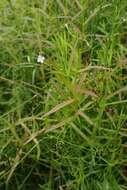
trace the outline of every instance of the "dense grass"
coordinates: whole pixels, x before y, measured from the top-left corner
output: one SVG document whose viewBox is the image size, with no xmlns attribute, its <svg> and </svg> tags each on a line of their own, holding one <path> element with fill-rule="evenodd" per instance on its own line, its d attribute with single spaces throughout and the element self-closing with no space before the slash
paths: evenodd
<svg viewBox="0 0 127 190">
<path fill-rule="evenodd" d="M 127 4 L 126 0 L 44 0 L 2 0 L 0 3 L 0 190 L 26 190 L 30 189 L 39 190 L 127 190 L 127 83 Z M 36 63 L 38 55 L 44 56 L 45 60 L 43 64 Z"/>
</svg>

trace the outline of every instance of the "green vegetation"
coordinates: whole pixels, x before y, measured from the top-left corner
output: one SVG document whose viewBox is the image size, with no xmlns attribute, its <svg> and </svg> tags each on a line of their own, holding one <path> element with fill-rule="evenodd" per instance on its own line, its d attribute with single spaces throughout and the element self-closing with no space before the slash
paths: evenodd
<svg viewBox="0 0 127 190">
<path fill-rule="evenodd" d="M 27 190 L 29 189 L 40 190 L 127 190 L 127 57 L 127 4 L 126 0 L 19 0 L 1 0 L 0 3 L 0 190 Z M 38 54 L 45 57 L 44 63 L 37 63 Z"/>
</svg>

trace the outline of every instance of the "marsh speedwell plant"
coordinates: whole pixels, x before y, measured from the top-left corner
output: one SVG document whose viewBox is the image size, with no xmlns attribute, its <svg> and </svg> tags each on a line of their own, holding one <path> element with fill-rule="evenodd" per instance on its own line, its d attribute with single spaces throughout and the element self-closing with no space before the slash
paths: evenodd
<svg viewBox="0 0 127 190">
<path fill-rule="evenodd" d="M 0 3 L 0 190 L 27 190 L 31 189 L 36 190 L 127 190 L 127 0 L 121 0 L 26 0 L 1 0 Z"/>
</svg>

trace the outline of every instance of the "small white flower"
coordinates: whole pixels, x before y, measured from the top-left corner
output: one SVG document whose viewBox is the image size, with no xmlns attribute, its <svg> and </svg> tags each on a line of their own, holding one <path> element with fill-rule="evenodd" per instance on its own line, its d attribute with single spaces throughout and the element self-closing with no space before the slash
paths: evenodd
<svg viewBox="0 0 127 190">
<path fill-rule="evenodd" d="M 124 22 L 126 22 L 126 18 L 125 17 L 121 17 L 121 21 Z"/>
<path fill-rule="evenodd" d="M 44 63 L 45 57 L 41 55 L 38 55 L 37 60 L 38 63 Z"/>
<path fill-rule="evenodd" d="M 65 25 L 64 25 L 67 30 L 68 28 L 68 24 L 66 22 Z"/>
</svg>

